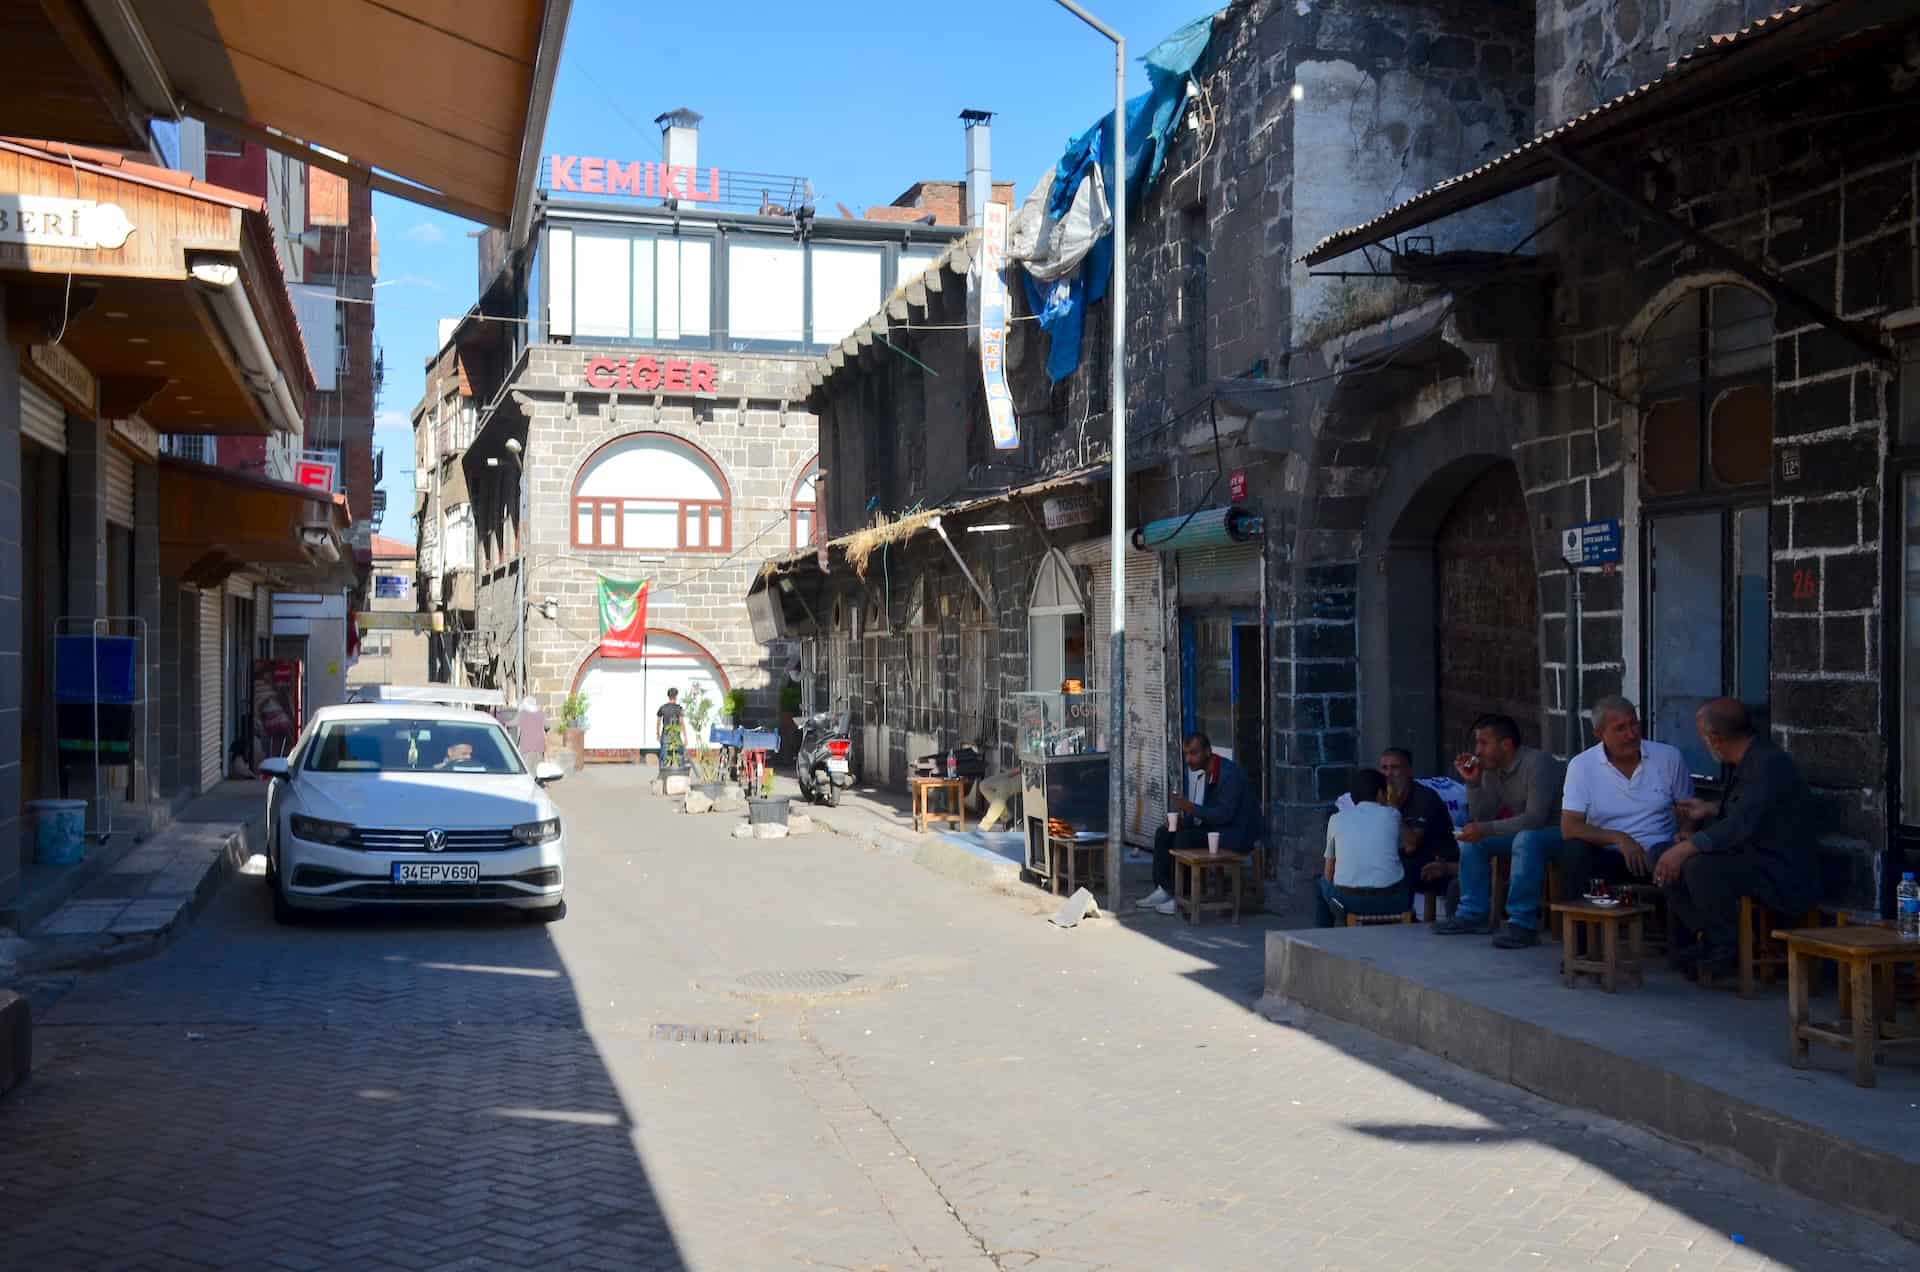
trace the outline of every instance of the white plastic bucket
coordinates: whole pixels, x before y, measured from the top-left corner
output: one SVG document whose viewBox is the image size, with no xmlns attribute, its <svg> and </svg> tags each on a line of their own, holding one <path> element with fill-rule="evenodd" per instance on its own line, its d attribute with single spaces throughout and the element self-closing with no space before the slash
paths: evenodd
<svg viewBox="0 0 1920 1272">
<path fill-rule="evenodd" d="M 84 828 L 86 804 L 83 800 L 48 799 L 28 802 L 27 807 L 35 822 L 35 859 L 37 864 L 52 866 L 70 866 L 82 862 L 85 847 Z"/>
</svg>

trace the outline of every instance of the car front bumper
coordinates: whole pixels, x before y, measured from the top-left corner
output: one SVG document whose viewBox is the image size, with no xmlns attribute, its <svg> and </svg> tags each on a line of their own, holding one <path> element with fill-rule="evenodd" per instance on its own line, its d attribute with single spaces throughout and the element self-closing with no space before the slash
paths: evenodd
<svg viewBox="0 0 1920 1272">
<path fill-rule="evenodd" d="M 543 844 L 490 852 L 383 853 L 315 843 L 284 836 L 278 866 L 282 891 L 289 904 L 301 909 L 334 909 L 366 905 L 482 905 L 542 910 L 560 903 L 564 890 L 564 838 Z M 445 864 L 470 862 L 478 864 L 479 882 L 452 884 L 395 884 L 393 865 L 408 862 Z"/>
</svg>

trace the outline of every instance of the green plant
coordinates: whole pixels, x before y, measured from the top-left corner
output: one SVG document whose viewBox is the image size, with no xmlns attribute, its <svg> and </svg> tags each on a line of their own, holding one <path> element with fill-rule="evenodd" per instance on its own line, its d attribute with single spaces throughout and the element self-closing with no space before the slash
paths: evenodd
<svg viewBox="0 0 1920 1272">
<path fill-rule="evenodd" d="M 774 791 L 774 774 L 771 765 L 762 768 L 761 787 L 761 794 L 763 798 L 771 798 Z"/>
<path fill-rule="evenodd" d="M 561 719 L 563 728 L 569 730 L 586 728 L 589 704 L 588 696 L 579 691 L 574 691 L 564 700 L 561 709 Z"/>
<path fill-rule="evenodd" d="M 690 757 L 696 773 L 703 784 L 709 784 L 719 780 L 721 765 L 720 752 L 709 743 L 709 727 L 715 711 L 715 702 L 706 695 L 704 686 L 696 684 L 687 696 L 685 703 L 685 716 L 693 741 Z"/>
<path fill-rule="evenodd" d="M 662 726 L 660 737 L 660 756 L 659 760 L 661 767 L 677 767 L 685 760 L 684 733 L 682 725 L 676 722 Z"/>
<path fill-rule="evenodd" d="M 786 683 L 781 689 L 779 699 L 780 710 L 784 715 L 798 715 L 802 699 L 801 687 L 795 683 Z"/>
<path fill-rule="evenodd" d="M 729 689 L 724 695 L 722 701 L 722 720 L 737 724 L 742 723 L 745 707 L 745 694 L 737 689 Z"/>
</svg>

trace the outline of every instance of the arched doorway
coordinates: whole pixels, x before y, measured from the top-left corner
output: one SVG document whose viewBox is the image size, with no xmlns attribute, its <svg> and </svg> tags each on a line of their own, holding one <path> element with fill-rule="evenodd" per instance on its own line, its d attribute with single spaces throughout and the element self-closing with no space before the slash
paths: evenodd
<svg viewBox="0 0 1920 1272">
<path fill-rule="evenodd" d="M 1540 744 L 1540 679 L 1538 578 L 1524 495 L 1515 465 L 1500 462 L 1478 477 L 1454 501 L 1434 535 L 1437 613 L 1435 653 L 1441 747 L 1456 750 L 1465 748 L 1473 721 L 1486 712 L 1513 716 L 1529 746 Z"/>
<path fill-rule="evenodd" d="M 605 659 L 595 655 L 581 667 L 574 687 L 588 698 L 585 744 L 590 757 L 607 759 L 628 758 L 659 746 L 656 714 L 670 688 L 678 688 L 681 704 L 686 704 L 698 688 L 715 705 L 714 720 L 719 720 L 719 702 L 730 686 L 716 661 L 699 644 L 687 638 L 663 631 L 648 631 L 643 659 Z"/>
<path fill-rule="evenodd" d="M 1387 744 L 1408 747 L 1420 772 L 1450 772 L 1452 757 L 1467 747 L 1472 720 L 1489 711 L 1512 715 L 1528 743 L 1539 744 L 1541 723 L 1538 582 L 1524 494 L 1515 465 L 1496 454 L 1479 453 L 1460 458 L 1433 471 L 1407 499 L 1392 526 L 1376 610 L 1386 634 L 1387 675 L 1377 692 L 1384 701 Z"/>
</svg>

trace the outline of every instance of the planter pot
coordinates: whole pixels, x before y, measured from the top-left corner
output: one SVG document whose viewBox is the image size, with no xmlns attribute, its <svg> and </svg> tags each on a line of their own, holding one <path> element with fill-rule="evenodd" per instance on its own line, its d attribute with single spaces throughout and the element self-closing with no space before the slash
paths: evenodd
<svg viewBox="0 0 1920 1272">
<path fill-rule="evenodd" d="M 565 731 L 565 740 L 567 748 L 572 752 L 576 768 L 584 767 L 585 755 L 584 728 L 570 728 Z"/>
<path fill-rule="evenodd" d="M 692 786 L 691 790 L 696 791 L 708 799 L 716 802 L 724 797 L 725 783 L 699 783 Z"/>
<path fill-rule="evenodd" d="M 751 798 L 747 801 L 749 825 L 787 825 L 790 802 L 789 797 L 774 797 L 772 798 Z"/>
<path fill-rule="evenodd" d="M 659 773 L 661 777 L 677 776 L 686 777 L 690 776 L 691 772 L 690 766 L 686 764 L 660 766 Z"/>
</svg>

